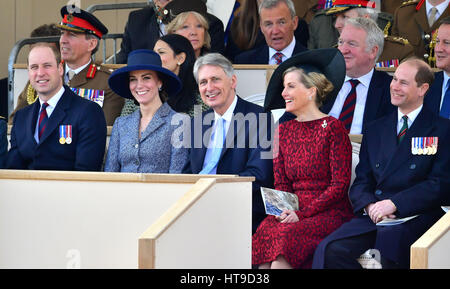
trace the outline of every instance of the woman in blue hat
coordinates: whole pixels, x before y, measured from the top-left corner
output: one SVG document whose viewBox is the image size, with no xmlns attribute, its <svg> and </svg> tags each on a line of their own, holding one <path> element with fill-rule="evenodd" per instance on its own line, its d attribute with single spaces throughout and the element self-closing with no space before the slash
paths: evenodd
<svg viewBox="0 0 450 289">
<path fill-rule="evenodd" d="M 112 90 L 124 98 L 132 99 L 139 105 L 139 109 L 128 115 L 117 118 L 113 126 L 106 159 L 105 171 L 114 172 L 159 173 L 180 173 L 188 158 L 188 150 L 180 145 L 181 143 L 176 133 L 181 125 L 189 123 L 188 115 L 178 114 L 165 102 L 166 98 L 178 93 L 182 86 L 180 79 L 172 72 L 162 67 L 160 56 L 151 50 L 134 50 L 129 54 L 127 66 L 114 71 L 109 78 L 108 83 Z"/>
</svg>

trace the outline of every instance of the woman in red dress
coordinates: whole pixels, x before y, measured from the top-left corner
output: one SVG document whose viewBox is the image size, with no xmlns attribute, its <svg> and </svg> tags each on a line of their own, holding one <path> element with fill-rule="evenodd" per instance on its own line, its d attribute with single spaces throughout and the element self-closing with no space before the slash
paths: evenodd
<svg viewBox="0 0 450 289">
<path fill-rule="evenodd" d="M 333 84 L 320 72 L 307 72 L 300 68 L 293 66 L 284 71 L 282 78 L 284 88 L 281 94 L 285 101 L 286 111 L 296 115 L 295 119 L 282 123 L 279 127 L 278 154 L 273 157 L 275 189 L 297 194 L 299 202 L 299 211 L 284 210 L 280 216 L 267 216 L 260 225 L 252 239 L 252 263 L 262 269 L 275 268 L 310 268 L 315 249 L 321 240 L 351 218 L 352 214 L 351 206 L 347 194 L 351 176 L 352 149 L 349 138 L 342 123 L 338 120 L 321 112 L 319 106 L 333 89 Z"/>
</svg>

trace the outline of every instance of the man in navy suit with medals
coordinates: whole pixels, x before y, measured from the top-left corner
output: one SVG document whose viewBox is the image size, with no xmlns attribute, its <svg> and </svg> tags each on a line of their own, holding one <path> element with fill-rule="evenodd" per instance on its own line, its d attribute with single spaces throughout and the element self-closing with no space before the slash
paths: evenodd
<svg viewBox="0 0 450 289">
<path fill-rule="evenodd" d="M 64 70 L 59 51 L 53 46 L 45 43 L 41 43 L 34 46 L 31 50 L 27 59 L 29 79 L 31 84 L 38 94 L 38 101 L 18 111 L 15 116 L 11 133 L 11 147 L 7 155 L 6 168 L 13 169 L 98 171 L 101 169 L 106 141 L 106 123 L 104 114 L 101 107 L 94 102 L 84 99 L 73 93 L 69 87 L 63 85 Z"/>
<path fill-rule="evenodd" d="M 254 232 L 259 222 L 266 216 L 260 190 L 260 186 L 273 187 L 273 172 L 271 144 L 271 135 L 272 123 L 271 114 L 264 112 L 262 107 L 244 100 L 236 95 L 235 91 L 237 79 L 230 61 L 220 54 L 212 53 L 198 58 L 194 66 L 194 75 L 198 83 L 199 89 L 203 102 L 211 108 L 204 112 L 193 117 L 191 123 L 191 134 L 187 140 L 189 151 L 189 159 L 182 173 L 195 174 L 232 174 L 242 176 L 252 176 L 256 178 L 253 184 L 253 219 L 252 226 Z"/>
<path fill-rule="evenodd" d="M 356 174 L 356 178 L 349 193 L 355 216 L 352 220 L 344 224 L 320 243 L 315 252 L 313 268 L 362 268 L 356 259 L 368 249 L 378 250 L 382 268 L 409 268 L 410 246 L 436 222 L 444 213 L 440 206 L 448 205 L 450 188 L 450 156 L 448 148 L 450 147 L 450 121 L 429 110 L 423 103 L 424 97 L 435 77 L 428 64 L 417 58 L 405 60 L 397 69 L 390 86 L 392 104 L 398 108 L 394 112 L 367 125 L 364 131 Z M 390 219 L 400 219 L 414 217 L 397 225 L 386 226 L 382 223 Z"/>
</svg>

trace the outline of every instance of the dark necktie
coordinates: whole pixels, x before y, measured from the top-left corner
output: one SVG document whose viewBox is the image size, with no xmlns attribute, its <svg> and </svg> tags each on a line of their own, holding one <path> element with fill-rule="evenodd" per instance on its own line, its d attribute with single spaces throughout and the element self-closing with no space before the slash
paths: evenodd
<svg viewBox="0 0 450 289">
<path fill-rule="evenodd" d="M 444 97 L 440 111 L 440 116 L 441 116 L 448 119 L 450 118 L 450 81 L 448 81 L 447 84 L 447 89 L 445 95 L 444 93 Z"/>
<path fill-rule="evenodd" d="M 274 54 L 274 58 L 275 60 L 277 65 L 281 64 L 282 62 L 282 60 L 283 54 L 279 52 L 277 52 Z"/>
<path fill-rule="evenodd" d="M 359 83 L 359 80 L 355 79 L 354 79 L 349 80 L 349 81 L 351 85 L 351 89 L 349 93 L 346 98 L 340 114 L 339 119 L 343 122 L 348 134 L 350 131 L 355 107 L 356 103 L 356 88 Z"/>
<path fill-rule="evenodd" d="M 39 117 L 38 128 L 38 138 L 40 139 L 42 135 L 45 130 L 48 119 L 48 114 L 47 116 L 46 108 L 48 107 L 48 103 L 44 102 L 41 106 Z"/>
<path fill-rule="evenodd" d="M 398 135 L 398 143 L 400 144 L 404 137 L 408 129 L 408 119 L 407 115 L 405 115 L 402 117 L 403 121 L 403 125 Z"/>
</svg>

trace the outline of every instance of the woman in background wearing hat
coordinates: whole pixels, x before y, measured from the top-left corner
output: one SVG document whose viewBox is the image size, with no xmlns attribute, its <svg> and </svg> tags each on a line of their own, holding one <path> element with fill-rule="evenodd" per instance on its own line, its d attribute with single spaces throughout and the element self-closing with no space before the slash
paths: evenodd
<svg viewBox="0 0 450 289">
<path fill-rule="evenodd" d="M 191 43 L 194 49 L 195 54 L 196 58 L 210 51 L 211 45 L 211 38 L 208 32 L 209 26 L 207 21 L 200 13 L 193 11 L 187 11 L 179 14 L 170 22 L 166 28 L 167 34 L 178 34 L 183 36 L 187 38 Z"/>
<path fill-rule="evenodd" d="M 263 268 L 310 268 L 315 249 L 321 240 L 351 218 L 352 210 L 347 196 L 351 175 L 351 146 L 349 138 L 342 123 L 338 120 L 321 112 L 319 106 L 333 89 L 333 85 L 320 70 L 306 66 L 302 69 L 302 61 L 319 61 L 321 54 L 315 55 L 309 51 L 297 55 L 286 65 L 280 65 L 270 82 L 282 83 L 278 92 L 284 100 L 286 111 L 294 114 L 296 118 L 279 125 L 278 154 L 274 156 L 274 183 L 275 189 L 297 194 L 299 205 L 299 211 L 285 210 L 278 216 L 267 215 L 252 238 L 252 263 Z"/>
<path fill-rule="evenodd" d="M 160 55 L 163 67 L 170 70 L 179 77 L 183 85 L 181 91 L 177 94 L 169 98 L 167 101 L 171 108 L 177 112 L 187 113 L 190 117 L 194 116 L 194 105 L 202 105 L 202 112 L 210 108 L 204 104 L 199 93 L 197 84 L 193 75 L 193 68 L 196 58 L 193 48 L 189 40 L 182 35 L 174 34 L 169 34 L 164 36 L 163 36 L 157 41 L 153 50 Z"/>
<path fill-rule="evenodd" d="M 106 158 L 105 171 L 114 172 L 165 173 L 180 173 L 187 160 L 188 150 L 184 147 L 179 148 L 172 144 L 174 132 L 179 126 L 171 124 L 173 117 L 177 118 L 176 123 L 189 123 L 189 117 L 181 115 L 172 110 L 165 101 L 164 92 L 170 96 L 177 93 L 181 88 L 181 83 L 178 77 L 170 71 L 162 67 L 159 55 L 153 51 L 143 49 L 133 51 L 129 54 L 127 66 L 114 71 L 108 81 L 111 89 L 124 98 L 134 99 L 139 105 L 139 109 L 130 115 L 117 118 L 113 127 Z"/>
</svg>

